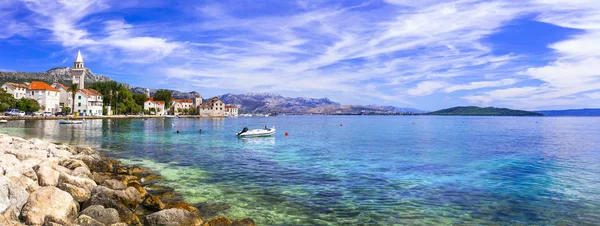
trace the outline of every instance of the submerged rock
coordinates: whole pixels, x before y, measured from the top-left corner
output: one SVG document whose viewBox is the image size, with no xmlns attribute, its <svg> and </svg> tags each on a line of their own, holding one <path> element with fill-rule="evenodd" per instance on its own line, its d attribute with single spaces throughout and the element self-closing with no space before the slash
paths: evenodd
<svg viewBox="0 0 600 226">
<path fill-rule="evenodd" d="M 51 186 L 47 186 L 39 189 L 31 194 L 27 202 L 23 208 L 21 214 L 26 224 L 33 225 L 39 225 L 52 222 L 67 225 L 71 224 L 77 218 L 77 205 L 71 196 L 66 192 Z"/>
<path fill-rule="evenodd" d="M 160 225 L 181 226 L 187 225 L 194 226 L 198 226 L 202 225 L 202 219 L 201 219 L 191 212 L 179 209 L 166 209 L 168 210 L 163 210 L 149 215 L 145 217 L 145 224 L 143 225 L 156 226 Z"/>
<path fill-rule="evenodd" d="M 81 215 L 85 215 L 90 217 L 95 220 L 103 224 L 108 225 L 114 224 L 120 222 L 119 214 L 117 210 L 113 208 L 104 208 L 103 206 L 99 205 L 94 205 L 88 207 L 82 211 L 81 210 Z"/>
<path fill-rule="evenodd" d="M 253 219 L 248 218 L 244 218 L 246 219 L 236 220 L 232 222 L 232 226 L 256 226 L 256 224 Z"/>
<path fill-rule="evenodd" d="M 133 213 L 132 209 L 136 209 L 142 201 L 140 198 L 139 192 L 134 188 L 130 187 L 124 190 L 115 190 L 102 186 L 98 186 L 93 189 L 91 199 L 83 206 L 101 205 L 107 208 L 113 208 L 117 210 L 119 214 L 120 219 L 124 222 L 128 224 L 140 224 L 138 217 Z"/>
<path fill-rule="evenodd" d="M 199 212 L 197 208 L 185 202 L 176 202 L 172 204 L 171 203 L 171 208 L 174 208 L 186 210 L 193 213 L 197 214 Z"/>
<path fill-rule="evenodd" d="M 218 216 L 214 218 L 205 223 L 204 226 L 231 226 L 233 222 L 228 218 L 223 216 Z"/>
</svg>

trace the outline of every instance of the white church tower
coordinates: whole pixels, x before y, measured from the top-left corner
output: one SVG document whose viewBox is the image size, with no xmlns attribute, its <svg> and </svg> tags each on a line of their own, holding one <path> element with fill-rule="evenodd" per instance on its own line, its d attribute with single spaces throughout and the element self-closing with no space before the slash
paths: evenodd
<svg viewBox="0 0 600 226">
<path fill-rule="evenodd" d="M 84 84 L 85 80 L 85 74 L 86 70 L 84 67 L 84 63 L 79 49 L 77 55 L 75 62 L 74 60 L 74 65 L 71 69 L 72 79 L 72 83 L 74 84 L 78 84 L 78 88 L 80 89 L 84 89 L 85 88 Z"/>
</svg>

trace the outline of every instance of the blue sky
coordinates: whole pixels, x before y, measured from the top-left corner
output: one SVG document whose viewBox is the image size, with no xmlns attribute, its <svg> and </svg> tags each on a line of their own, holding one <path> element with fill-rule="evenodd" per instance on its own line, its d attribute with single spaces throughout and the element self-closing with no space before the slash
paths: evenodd
<svg viewBox="0 0 600 226">
<path fill-rule="evenodd" d="M 379 104 L 432 110 L 459 105 L 498 106 L 525 109 L 552 109 L 600 107 L 600 0 L 527 0 L 519 1 L 497 0 L 414 1 L 408 0 L 337 1 L 315 0 L 272 0 L 168 1 L 58 0 L 2 0 L 0 7 L 0 71 L 44 71 L 54 67 L 71 66 L 77 50 L 81 49 L 87 67 L 95 73 L 137 86 L 199 92 L 206 97 L 227 93 L 270 92 L 289 96 L 326 97 L 344 104 Z"/>
</svg>

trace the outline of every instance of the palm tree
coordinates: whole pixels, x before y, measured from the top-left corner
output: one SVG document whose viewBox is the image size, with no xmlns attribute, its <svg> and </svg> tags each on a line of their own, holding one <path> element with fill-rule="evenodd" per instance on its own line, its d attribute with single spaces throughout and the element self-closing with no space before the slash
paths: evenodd
<svg viewBox="0 0 600 226">
<path fill-rule="evenodd" d="M 71 108 L 72 110 L 72 114 L 74 114 L 75 104 L 75 97 L 77 92 L 79 91 L 78 84 L 71 84 L 69 87 L 68 91 L 72 93 L 73 104 Z"/>
</svg>

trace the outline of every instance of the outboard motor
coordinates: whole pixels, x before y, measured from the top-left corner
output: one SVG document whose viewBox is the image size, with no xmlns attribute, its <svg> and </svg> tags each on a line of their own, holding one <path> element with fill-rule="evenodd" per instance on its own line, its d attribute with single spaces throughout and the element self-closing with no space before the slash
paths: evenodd
<svg viewBox="0 0 600 226">
<path fill-rule="evenodd" d="M 236 134 L 239 136 L 239 135 L 248 131 L 248 127 L 244 127 L 242 131 Z"/>
</svg>

